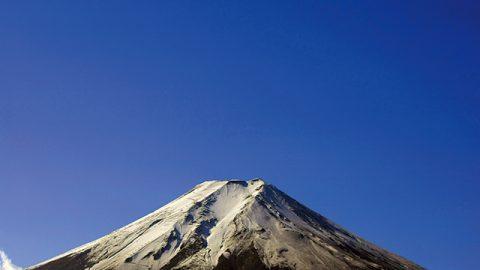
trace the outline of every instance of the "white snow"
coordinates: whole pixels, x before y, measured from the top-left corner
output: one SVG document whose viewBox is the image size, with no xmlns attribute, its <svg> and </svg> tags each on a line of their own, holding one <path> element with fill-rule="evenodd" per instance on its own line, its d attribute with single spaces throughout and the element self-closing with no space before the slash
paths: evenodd
<svg viewBox="0 0 480 270">
<path fill-rule="evenodd" d="M 3 250 L 0 250 L 0 270 L 22 270 L 22 268 L 13 264 L 12 261 L 11 261 Z"/>
<path fill-rule="evenodd" d="M 405 260 L 387 252 L 353 235 L 301 205 L 272 186 L 259 179 L 247 181 L 207 181 L 198 185 L 192 190 L 154 212 L 106 236 L 30 268 L 44 270 L 44 266 L 59 259 L 88 252 L 88 261 L 92 264 L 89 269 L 94 270 L 117 269 L 121 270 L 140 269 L 159 269 L 174 261 L 177 268 L 212 269 L 218 262 L 221 256 L 227 257 L 252 248 L 261 253 L 262 262 L 269 267 L 278 266 L 296 269 L 350 269 L 349 264 L 361 267 L 374 264 L 362 259 L 352 260 L 342 248 L 347 245 L 382 258 L 391 257 L 413 269 L 419 269 Z"/>
</svg>

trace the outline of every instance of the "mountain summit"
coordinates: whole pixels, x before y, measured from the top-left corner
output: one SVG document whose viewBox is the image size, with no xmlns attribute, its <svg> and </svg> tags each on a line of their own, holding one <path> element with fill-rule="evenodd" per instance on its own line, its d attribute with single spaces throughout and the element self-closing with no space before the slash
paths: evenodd
<svg viewBox="0 0 480 270">
<path fill-rule="evenodd" d="M 354 235 L 301 204 L 273 186 L 260 179 L 246 181 L 208 181 L 198 185 L 190 191 L 154 212 L 106 236 L 42 263 L 28 269 L 33 270 L 138 270 L 192 269 L 207 270 L 262 270 L 313 269 L 317 270 L 358 269 L 424 269 L 405 259 L 382 249 Z"/>
</svg>

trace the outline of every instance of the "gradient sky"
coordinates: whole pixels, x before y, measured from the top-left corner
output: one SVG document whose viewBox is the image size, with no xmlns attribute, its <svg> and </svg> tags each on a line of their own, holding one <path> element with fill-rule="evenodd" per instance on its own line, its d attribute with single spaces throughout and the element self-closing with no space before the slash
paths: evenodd
<svg viewBox="0 0 480 270">
<path fill-rule="evenodd" d="M 158 208 L 205 179 L 262 177 L 303 203 L 366 239 L 431 269 L 477 269 L 480 245 L 480 6 L 477 1 L 398 1 L 394 4 L 383 1 L 350 1 L 339 3 L 317 1 L 1 1 L 0 8 L 0 245 L 17 265 L 28 266 L 106 234 Z"/>
</svg>

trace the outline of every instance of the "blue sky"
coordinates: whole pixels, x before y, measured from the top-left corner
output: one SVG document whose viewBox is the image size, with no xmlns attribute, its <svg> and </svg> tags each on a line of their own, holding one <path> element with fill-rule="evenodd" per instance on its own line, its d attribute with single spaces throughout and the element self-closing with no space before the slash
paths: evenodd
<svg viewBox="0 0 480 270">
<path fill-rule="evenodd" d="M 402 1 L 394 4 L 381 1 L 241 1 L 68 1 L 5 1 L 0 4 L 0 184 L 0 245 L 17 265 L 28 266 L 101 236 L 160 207 L 203 180 L 213 179 L 262 177 L 311 208 L 367 239 L 431 269 L 473 269 L 478 267 L 480 215 L 480 36 L 479 5 L 473 1 Z"/>
</svg>

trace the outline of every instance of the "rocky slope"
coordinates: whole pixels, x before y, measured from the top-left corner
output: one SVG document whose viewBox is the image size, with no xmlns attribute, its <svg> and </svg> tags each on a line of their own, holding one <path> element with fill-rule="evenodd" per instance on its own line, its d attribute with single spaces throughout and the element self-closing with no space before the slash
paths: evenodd
<svg viewBox="0 0 480 270">
<path fill-rule="evenodd" d="M 299 203 L 273 186 L 258 179 L 249 181 L 206 181 L 182 196 L 154 212 L 104 237 L 30 268 L 32 270 L 130 270 L 199 269 L 204 270 L 308 269 L 424 269 L 419 266 L 403 258 L 388 252 L 350 233 Z"/>
</svg>

